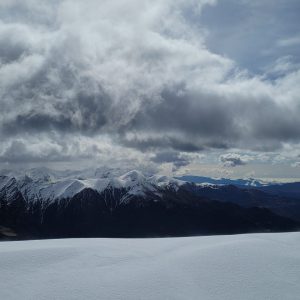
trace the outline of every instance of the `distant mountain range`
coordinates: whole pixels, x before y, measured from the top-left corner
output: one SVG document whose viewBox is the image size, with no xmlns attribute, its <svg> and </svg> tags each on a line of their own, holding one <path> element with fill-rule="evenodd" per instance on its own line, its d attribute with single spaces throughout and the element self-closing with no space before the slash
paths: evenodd
<svg viewBox="0 0 300 300">
<path fill-rule="evenodd" d="M 247 187 L 251 186 L 255 187 L 259 187 L 268 185 L 268 183 L 255 179 L 251 178 L 247 179 L 234 179 L 218 178 L 214 178 L 199 176 L 195 176 L 185 175 L 187 176 L 177 177 L 175 178 L 188 182 L 203 184 L 224 185 L 226 185 L 247 186 Z"/>
<path fill-rule="evenodd" d="M 176 178 L 154 175 L 147 175 L 137 171 L 123 172 L 118 169 L 102 169 L 82 171 L 54 171 L 44 168 L 16 172 L 2 171 L 0 177 L 0 237 L 20 239 L 33 238 L 86 237 L 133 237 L 178 236 L 206 234 L 222 234 L 252 232 L 287 231 L 300 229 L 300 183 L 274 185 L 269 185 L 253 179 L 245 180 L 212 179 L 205 177 L 187 176 Z"/>
<path fill-rule="evenodd" d="M 217 179 L 208 177 L 196 176 L 183 176 L 181 177 L 176 177 L 176 179 L 192 183 L 203 185 L 233 185 L 240 188 L 247 189 L 254 189 L 266 192 L 271 194 L 300 199 L 300 182 L 282 183 L 277 183 L 264 181 L 251 178 L 247 179 L 229 179 L 223 178 Z"/>
</svg>

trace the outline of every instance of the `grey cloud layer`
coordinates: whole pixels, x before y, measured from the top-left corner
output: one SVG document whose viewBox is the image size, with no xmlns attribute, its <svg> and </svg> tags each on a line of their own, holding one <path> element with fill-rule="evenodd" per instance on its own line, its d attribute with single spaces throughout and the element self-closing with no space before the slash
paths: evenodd
<svg viewBox="0 0 300 300">
<path fill-rule="evenodd" d="M 205 34 L 189 17 L 192 10 L 201 19 L 201 9 L 216 1 L 203 0 L 150 1 L 146 0 L 98 1 L 68 1 L 9 0 L 0 2 L 0 137 L 3 142 L 0 148 L 0 161 L 23 160 L 34 160 L 43 148 L 36 140 L 47 141 L 51 150 L 45 152 L 40 160 L 63 160 L 86 156 L 79 151 L 62 151 L 65 139 L 72 145 L 80 135 L 99 148 L 104 135 L 111 140 L 110 147 L 121 147 L 160 152 L 152 160 L 157 163 L 172 159 L 182 166 L 189 161 L 175 152 L 195 152 L 210 149 L 224 149 L 235 148 L 261 151 L 279 149 L 283 143 L 296 143 L 300 141 L 300 117 L 299 88 L 300 72 L 294 69 L 277 80 L 270 82 L 262 77 L 252 77 L 239 69 L 234 61 L 209 51 L 205 44 Z"/>
</svg>

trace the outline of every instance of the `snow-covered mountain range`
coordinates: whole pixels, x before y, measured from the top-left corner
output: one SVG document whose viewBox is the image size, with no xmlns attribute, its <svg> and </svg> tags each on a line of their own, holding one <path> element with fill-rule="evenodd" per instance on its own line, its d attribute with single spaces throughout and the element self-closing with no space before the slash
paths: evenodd
<svg viewBox="0 0 300 300">
<path fill-rule="evenodd" d="M 19 236 L 55 237 L 68 236 L 146 236 L 169 235 L 184 235 L 195 234 L 293 230 L 298 229 L 300 220 L 300 204 L 297 187 L 294 187 L 292 196 L 283 193 L 285 186 L 257 185 L 238 185 L 214 184 L 210 182 L 194 183 L 174 178 L 164 176 L 147 174 L 137 171 L 126 171 L 108 168 L 80 171 L 55 171 L 45 168 L 39 168 L 22 171 L 1 171 L 0 176 L 0 226 L 16 231 Z"/>
<path fill-rule="evenodd" d="M 45 168 L 33 169 L 20 172 L 1 172 L 7 175 L 0 176 L 0 194 L 5 195 L 8 201 L 13 201 L 15 192 L 20 192 L 23 197 L 27 202 L 38 201 L 43 201 L 47 202 L 52 201 L 71 198 L 85 189 L 91 189 L 99 193 L 101 193 L 107 190 L 121 189 L 125 191 L 124 196 L 121 200 L 121 202 L 128 200 L 133 196 L 138 196 L 143 197 L 150 192 L 159 196 L 162 189 L 170 188 L 177 189 L 186 182 L 169 177 L 156 175 L 145 175 L 140 172 L 135 170 L 127 172 L 121 175 L 119 170 L 100 170 L 100 169 L 88 171 L 55 171 Z"/>
</svg>

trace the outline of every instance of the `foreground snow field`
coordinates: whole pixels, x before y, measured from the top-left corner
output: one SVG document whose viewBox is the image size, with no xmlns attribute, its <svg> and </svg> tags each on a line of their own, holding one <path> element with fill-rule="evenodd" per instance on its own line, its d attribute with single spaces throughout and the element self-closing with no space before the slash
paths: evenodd
<svg viewBox="0 0 300 300">
<path fill-rule="evenodd" d="M 277 234 L 261 234 L 161 239 L 77 239 L 5 242 L 0 243 L 0 299 L 131 299 L 277 299 L 299 299 L 300 291 L 300 233 L 281 233 Z"/>
</svg>

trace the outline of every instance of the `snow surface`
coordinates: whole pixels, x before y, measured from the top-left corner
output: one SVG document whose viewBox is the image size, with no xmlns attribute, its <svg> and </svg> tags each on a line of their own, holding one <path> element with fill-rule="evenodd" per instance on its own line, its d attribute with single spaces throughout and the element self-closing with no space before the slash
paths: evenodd
<svg viewBox="0 0 300 300">
<path fill-rule="evenodd" d="M 0 299 L 106 299 L 199 299 L 206 300 L 218 299 L 242 300 L 279 299 L 300 299 L 300 233 L 281 233 L 279 234 L 262 234 L 160 239 L 77 239 L 5 242 L 0 243 Z"/>
</svg>

